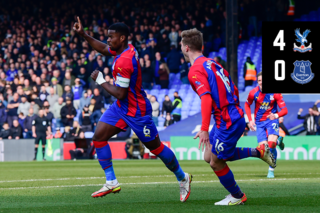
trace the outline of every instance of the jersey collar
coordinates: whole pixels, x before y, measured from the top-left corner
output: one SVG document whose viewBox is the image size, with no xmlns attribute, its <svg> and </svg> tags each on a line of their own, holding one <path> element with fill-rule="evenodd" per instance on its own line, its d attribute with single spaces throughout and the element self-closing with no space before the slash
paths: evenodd
<svg viewBox="0 0 320 213">
<path fill-rule="evenodd" d="M 121 54 L 117 55 L 116 58 L 118 58 L 125 52 L 130 49 L 130 45 L 128 43 L 128 48 L 124 50 Z"/>
<path fill-rule="evenodd" d="M 198 56 L 194 61 L 194 64 L 198 58 L 205 57 L 202 55 Z"/>
</svg>

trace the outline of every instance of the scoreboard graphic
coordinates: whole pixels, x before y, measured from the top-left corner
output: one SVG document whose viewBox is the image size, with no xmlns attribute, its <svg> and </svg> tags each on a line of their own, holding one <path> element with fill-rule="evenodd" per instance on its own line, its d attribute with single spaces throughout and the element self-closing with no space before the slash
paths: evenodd
<svg viewBox="0 0 320 213">
<path fill-rule="evenodd" d="M 263 22 L 262 29 L 262 92 L 265 93 L 303 94 L 310 93 L 320 93 L 320 22 Z"/>
</svg>

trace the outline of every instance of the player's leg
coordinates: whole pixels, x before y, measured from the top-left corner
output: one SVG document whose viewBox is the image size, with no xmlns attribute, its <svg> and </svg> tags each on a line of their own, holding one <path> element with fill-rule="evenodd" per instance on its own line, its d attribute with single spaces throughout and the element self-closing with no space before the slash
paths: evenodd
<svg viewBox="0 0 320 213">
<path fill-rule="evenodd" d="M 211 157 L 210 166 L 218 177 L 220 181 L 220 183 L 224 186 L 226 190 L 230 192 L 230 194 L 224 199 L 220 201 L 215 203 L 215 205 L 237 205 L 244 204 L 247 200 L 246 196 L 241 190 L 234 178 L 234 176 L 232 172 L 226 163 L 224 159 L 219 159 L 217 155 L 213 153 L 212 152 Z"/>
<path fill-rule="evenodd" d="M 96 153 L 100 164 L 105 173 L 106 179 L 106 184 L 99 190 L 95 192 L 90 196 L 95 197 L 101 197 L 106 195 L 110 193 L 115 193 L 121 191 L 120 185 L 117 180 L 114 171 L 112 161 L 112 155 L 110 147 L 108 141 L 110 138 L 126 128 L 126 124 L 120 117 L 116 112 L 113 107 L 110 107 L 101 117 L 96 127 L 94 135 L 92 139 L 94 145 L 96 149 Z"/>
<path fill-rule="evenodd" d="M 151 116 L 146 116 L 138 118 L 132 118 L 128 116 L 121 116 L 125 121 L 132 129 L 136 134 L 141 141 L 150 151 L 152 153 L 161 159 L 166 166 L 170 171 L 174 173 L 180 185 L 180 201 L 185 202 L 188 198 L 190 194 L 190 190 L 191 188 L 190 184 L 192 180 L 192 176 L 184 172 L 181 168 L 179 163 L 171 149 L 161 143 L 160 139 L 158 135 L 158 132 L 154 123 Z"/>
<path fill-rule="evenodd" d="M 32 160 L 36 161 L 38 149 L 40 139 L 38 135 L 37 136 L 35 139 L 35 146 L 34 155 L 34 159 Z"/>
<path fill-rule="evenodd" d="M 46 135 L 44 134 L 42 135 L 41 136 L 42 150 L 43 160 L 45 161 L 46 160 L 45 157 L 45 151 L 46 139 Z"/>
<path fill-rule="evenodd" d="M 215 203 L 215 205 L 236 205 L 243 204 L 247 199 L 244 193 L 240 189 L 235 180 L 232 172 L 226 163 L 226 160 L 232 158 L 234 154 L 237 142 L 237 141 L 241 136 L 245 128 L 246 124 L 244 119 L 241 119 L 236 122 L 230 126 L 228 130 L 221 130 L 216 128 L 214 134 L 210 134 L 210 144 L 212 145 L 210 166 L 218 177 L 221 184 L 231 193 L 226 198 L 219 202 Z"/>
<path fill-rule="evenodd" d="M 269 121 L 267 126 L 268 138 L 268 144 L 270 148 L 270 151 L 273 155 L 276 162 L 277 156 L 277 151 L 276 149 L 277 141 L 279 134 L 279 124 L 278 120 L 271 120 L 273 121 Z M 267 177 L 270 178 L 274 178 L 274 168 L 273 168 L 270 166 L 269 168 Z"/>
<path fill-rule="evenodd" d="M 208 147 L 208 148 L 205 149 L 204 154 L 204 158 L 205 162 L 209 163 L 210 165 L 211 157 L 211 153 L 212 155 L 211 149 L 212 151 L 212 146 L 211 143 Z"/>
</svg>

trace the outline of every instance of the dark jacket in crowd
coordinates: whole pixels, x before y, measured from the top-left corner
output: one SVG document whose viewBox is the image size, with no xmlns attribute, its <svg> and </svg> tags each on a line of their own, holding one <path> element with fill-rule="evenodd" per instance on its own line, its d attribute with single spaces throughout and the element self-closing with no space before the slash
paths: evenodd
<svg viewBox="0 0 320 213">
<path fill-rule="evenodd" d="M 175 71 L 173 70 L 179 71 L 180 63 L 180 59 L 181 57 L 179 51 L 175 48 L 174 48 L 168 53 L 167 58 L 167 63 L 170 71 Z"/>
<path fill-rule="evenodd" d="M 33 120 L 38 116 L 34 114 L 31 116 L 29 115 L 25 118 L 23 126 L 24 126 L 24 129 L 28 129 L 26 130 L 30 131 L 32 130 L 32 124 Z"/>
<path fill-rule="evenodd" d="M 7 118 L 7 114 L 6 109 L 3 104 L 0 106 L 0 124 L 2 124 L 6 122 Z"/>
<path fill-rule="evenodd" d="M 172 120 L 167 121 L 169 120 L 165 120 L 164 123 L 165 128 L 166 127 L 172 125 L 174 122 L 174 120 L 170 119 Z"/>
<path fill-rule="evenodd" d="M 143 67 L 145 68 L 141 70 L 142 74 L 142 82 L 146 82 L 153 83 L 153 80 L 154 74 L 152 69 L 151 66 L 149 67 Z"/>
<path fill-rule="evenodd" d="M 102 110 L 100 109 L 104 107 L 104 97 L 103 99 L 102 95 L 98 95 L 100 96 L 93 96 L 92 98 L 96 100 L 96 104 L 95 105 L 94 110 Z"/>
<path fill-rule="evenodd" d="M 164 112 L 169 113 L 171 114 L 172 110 L 172 101 L 170 100 L 168 101 L 163 101 L 161 114 L 164 114 Z"/>
<path fill-rule="evenodd" d="M 23 138 L 22 131 L 22 129 L 20 125 L 18 127 L 14 127 L 14 126 L 10 128 L 10 134 L 13 139 L 15 139 L 18 135 L 18 137 Z"/>
<path fill-rule="evenodd" d="M 4 139 L 8 139 L 8 138 L 10 135 L 10 129 L 7 130 L 3 129 L 0 131 L 0 138 Z"/>
<path fill-rule="evenodd" d="M 188 76 L 189 70 L 188 63 L 184 62 L 185 63 L 181 64 L 180 69 L 180 77 L 181 79 Z"/>
<path fill-rule="evenodd" d="M 52 112 L 48 112 L 46 116 L 45 116 L 48 120 L 48 122 L 49 120 L 51 124 L 54 117 L 53 113 Z"/>
<path fill-rule="evenodd" d="M 72 115 L 76 116 L 77 114 L 77 112 L 73 105 L 74 104 L 69 104 L 71 105 L 66 105 L 62 107 L 60 112 L 61 118 L 61 120 L 63 123 L 67 123 L 69 119 L 66 117 L 68 115 Z M 70 119 L 70 120 L 74 120 L 72 119 Z"/>
</svg>

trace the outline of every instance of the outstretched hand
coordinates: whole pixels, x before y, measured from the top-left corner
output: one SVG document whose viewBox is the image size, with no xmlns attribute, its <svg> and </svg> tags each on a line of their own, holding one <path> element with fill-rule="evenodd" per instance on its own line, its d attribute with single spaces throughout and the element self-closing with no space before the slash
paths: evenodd
<svg viewBox="0 0 320 213">
<path fill-rule="evenodd" d="M 85 33 L 79 17 L 78 15 L 77 17 L 77 21 L 79 22 L 75 22 L 73 27 L 73 31 L 74 30 L 81 36 L 85 35 Z"/>
<path fill-rule="evenodd" d="M 199 149 L 200 151 L 202 146 L 202 150 L 203 152 L 205 148 L 207 150 L 210 144 L 209 135 L 210 134 L 206 131 L 204 131 L 200 130 L 196 135 L 194 138 L 195 139 L 199 137 L 200 141 L 199 139 Z"/>
</svg>

